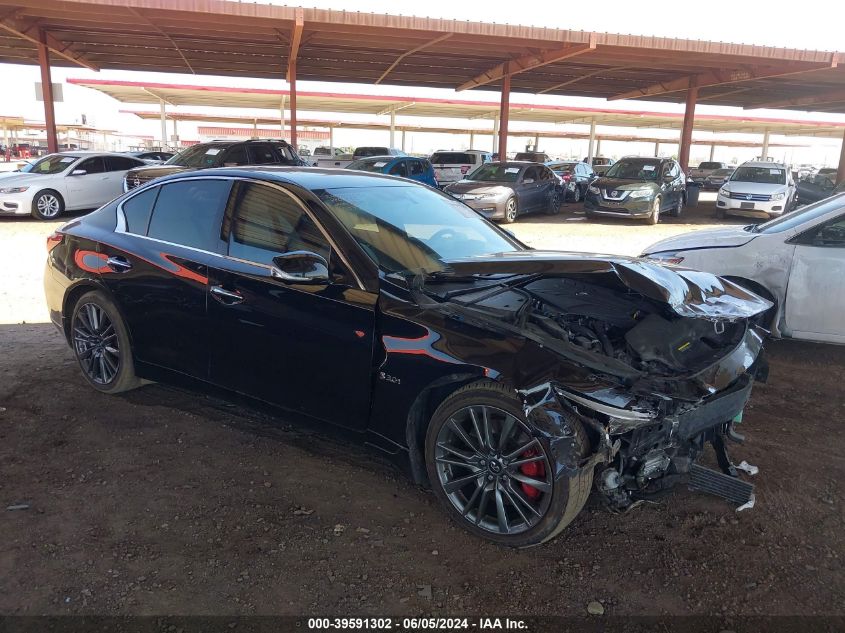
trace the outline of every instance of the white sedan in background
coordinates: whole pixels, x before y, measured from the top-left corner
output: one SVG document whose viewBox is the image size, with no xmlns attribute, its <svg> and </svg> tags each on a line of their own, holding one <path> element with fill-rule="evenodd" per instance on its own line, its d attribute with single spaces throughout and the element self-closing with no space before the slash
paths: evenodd
<svg viewBox="0 0 845 633">
<path fill-rule="evenodd" d="M 704 271 L 727 277 L 776 303 L 765 323 L 774 336 L 824 342 L 845 343 L 845 194 L 839 194 L 760 225 L 736 226 L 687 233 L 660 241 L 645 249 L 643 256 L 666 263 Z"/>
<path fill-rule="evenodd" d="M 0 215 L 29 215 L 42 220 L 54 220 L 66 210 L 97 208 L 122 193 L 123 178 L 129 169 L 146 165 L 143 161 L 123 154 L 74 151 L 48 155 L 35 162 L 29 172 L 10 175 L 0 180 Z"/>
</svg>

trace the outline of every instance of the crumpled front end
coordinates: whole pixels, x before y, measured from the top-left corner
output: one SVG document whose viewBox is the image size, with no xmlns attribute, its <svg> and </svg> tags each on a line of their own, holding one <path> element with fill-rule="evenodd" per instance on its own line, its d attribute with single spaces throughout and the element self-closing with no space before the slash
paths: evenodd
<svg viewBox="0 0 845 633">
<path fill-rule="evenodd" d="M 763 332 L 752 318 L 771 305 L 763 299 L 732 287 L 710 274 L 626 265 L 616 267 L 615 276 L 590 274 L 544 275 L 450 297 L 449 305 L 461 307 L 461 313 L 494 319 L 498 327 L 521 334 L 528 342 L 516 371 L 505 379 L 512 381 L 524 400 L 526 416 L 546 438 L 556 455 L 558 475 L 570 476 L 584 469 L 596 469 L 597 487 L 614 508 L 623 509 L 684 482 L 743 505 L 750 501 L 752 487 L 738 480 L 725 443 L 742 437 L 734 431 L 749 398 L 753 382 L 767 377 L 762 350 Z M 586 458 L 572 452 L 572 424 L 580 424 L 590 437 L 591 452 Z M 695 463 L 709 443 L 714 449 L 722 472 L 711 471 Z"/>
</svg>

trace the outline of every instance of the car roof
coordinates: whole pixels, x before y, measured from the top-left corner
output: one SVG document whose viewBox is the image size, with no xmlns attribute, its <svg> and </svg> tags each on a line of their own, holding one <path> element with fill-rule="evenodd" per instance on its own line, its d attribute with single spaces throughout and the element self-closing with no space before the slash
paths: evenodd
<svg viewBox="0 0 845 633">
<path fill-rule="evenodd" d="M 772 168 L 781 168 L 786 169 L 786 165 L 782 163 L 779 163 L 767 161 L 745 161 L 741 166 L 755 167 Z"/>
<path fill-rule="evenodd" d="M 200 171 L 187 171 L 157 178 L 154 182 L 159 183 L 201 177 L 220 176 L 249 178 L 296 185 L 311 190 L 338 188 L 352 188 L 376 186 L 412 186 L 410 181 L 382 174 L 339 168 L 331 168 L 288 166 L 269 167 L 265 166 L 245 166 L 243 167 L 228 167 L 204 169 Z"/>
</svg>

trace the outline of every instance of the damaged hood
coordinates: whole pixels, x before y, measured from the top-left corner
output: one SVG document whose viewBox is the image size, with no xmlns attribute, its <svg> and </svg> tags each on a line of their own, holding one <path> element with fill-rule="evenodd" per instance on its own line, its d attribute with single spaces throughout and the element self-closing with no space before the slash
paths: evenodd
<svg viewBox="0 0 845 633">
<path fill-rule="evenodd" d="M 746 230 L 741 226 L 730 226 L 718 228 L 694 231 L 661 240 L 644 249 L 643 256 L 661 252 L 676 252 L 687 250 L 709 248 L 722 248 L 741 247 L 754 239 L 759 235 Z"/>
<path fill-rule="evenodd" d="M 546 275 L 578 278 L 612 288 L 633 291 L 651 300 L 665 304 L 681 317 L 716 319 L 732 319 L 748 318 L 768 310 L 772 306 L 770 302 L 731 282 L 709 273 L 665 266 L 641 259 L 623 257 L 550 251 L 518 251 L 447 261 L 451 273 L 458 276 L 483 274 Z"/>
</svg>

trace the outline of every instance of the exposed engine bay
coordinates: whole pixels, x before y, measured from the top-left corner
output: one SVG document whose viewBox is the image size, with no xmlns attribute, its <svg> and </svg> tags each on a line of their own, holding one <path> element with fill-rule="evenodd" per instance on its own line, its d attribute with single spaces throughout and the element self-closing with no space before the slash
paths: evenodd
<svg viewBox="0 0 845 633">
<path fill-rule="evenodd" d="M 698 318 L 680 316 L 667 305 L 633 291 L 610 288 L 571 276 L 544 276 L 519 282 L 451 292 L 448 301 L 520 331 L 547 346 L 600 372 L 614 377 L 619 387 L 596 395 L 557 387 L 557 396 L 581 422 L 595 447 L 596 487 L 613 509 L 625 510 L 640 500 L 659 495 L 681 481 L 730 500 L 740 506 L 753 504 L 753 486 L 740 480 L 727 452 L 726 440 L 743 441 L 734 428 L 749 396 L 754 376 L 763 377 L 762 360 L 756 361 L 762 340 L 748 317 Z M 715 450 L 721 473 L 694 464 L 709 443 Z"/>
</svg>

